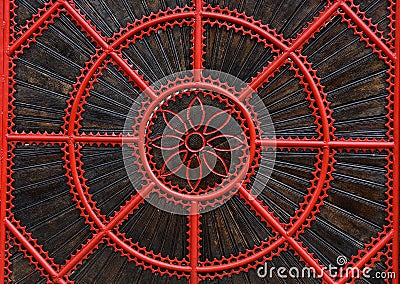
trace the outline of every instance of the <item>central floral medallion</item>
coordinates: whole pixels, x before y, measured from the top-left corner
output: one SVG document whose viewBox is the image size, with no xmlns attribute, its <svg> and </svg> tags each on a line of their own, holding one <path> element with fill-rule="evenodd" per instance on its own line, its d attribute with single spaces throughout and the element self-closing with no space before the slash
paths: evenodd
<svg viewBox="0 0 400 284">
<path fill-rule="evenodd" d="M 151 116 L 146 135 L 146 148 L 150 165 L 161 181 L 167 186 L 179 192 L 187 194 L 200 194 L 214 189 L 218 186 L 228 183 L 244 165 L 243 160 L 248 150 L 248 138 L 246 134 L 247 122 L 233 102 L 226 97 L 201 90 L 193 90 L 174 94 L 163 101 Z"/>
</svg>

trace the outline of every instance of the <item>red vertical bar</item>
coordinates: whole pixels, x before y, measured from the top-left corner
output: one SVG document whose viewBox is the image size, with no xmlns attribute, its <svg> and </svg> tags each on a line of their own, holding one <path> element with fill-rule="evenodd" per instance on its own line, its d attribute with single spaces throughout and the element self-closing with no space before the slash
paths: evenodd
<svg viewBox="0 0 400 284">
<path fill-rule="evenodd" d="M 200 229 L 199 231 L 200 223 L 200 216 L 198 212 L 198 204 L 195 202 L 192 203 L 191 214 L 188 218 L 189 218 L 189 254 L 191 270 L 190 280 L 190 284 L 198 284 L 199 282 L 197 269 L 199 258 L 199 239 Z"/>
<path fill-rule="evenodd" d="M 0 93 L 1 101 L 0 130 L 1 128 L 0 163 L 1 167 L 0 174 L 0 196 L 1 200 L 0 207 L 0 283 L 4 283 L 5 265 L 5 249 L 6 235 L 5 231 L 6 207 L 7 172 L 7 143 L 6 138 L 8 122 L 7 120 L 8 114 L 8 56 L 6 54 L 9 42 L 9 9 L 10 5 L 9 0 L 2 0 L 0 7 L 0 22 L 1 26 L 0 47 L 1 64 L 0 71 L 1 89 Z"/>
<path fill-rule="evenodd" d="M 393 283 L 399 283 L 399 211 L 399 190 L 400 178 L 399 174 L 400 168 L 400 150 L 399 146 L 400 142 L 400 63 L 399 59 L 400 51 L 400 18 L 399 3 L 396 3 L 396 16 L 395 29 L 396 27 L 395 36 L 395 51 L 396 55 L 395 66 L 395 83 L 394 106 L 394 115 L 393 132 L 394 138 L 393 173 L 393 209 L 394 219 L 393 224 L 395 232 L 393 239 L 393 251 L 392 256 L 393 266 L 393 270 L 396 274 L 396 279 L 393 279 Z"/>
<path fill-rule="evenodd" d="M 188 216 L 189 220 L 189 255 L 191 270 L 190 280 L 190 284 L 198 284 L 199 282 L 198 274 L 197 269 L 199 258 L 199 237 L 200 232 L 199 228 L 200 224 L 200 216 L 198 213 L 198 204 L 195 202 L 193 202 L 191 210 L 191 214 Z M 203 0 L 194 0 L 195 10 L 195 20 L 193 38 L 193 53 L 193 62 L 194 76 L 196 81 L 200 81 L 201 75 L 199 71 L 203 68 L 203 27 L 202 18 Z"/>
<path fill-rule="evenodd" d="M 200 80 L 200 75 L 201 75 L 198 71 L 202 69 L 203 67 L 203 31 L 202 14 L 201 16 L 203 5 L 203 0 L 195 0 L 194 5 L 195 3 L 195 12 L 196 16 L 195 16 L 194 39 L 194 55 L 193 53 L 194 60 L 194 64 L 195 80 L 198 81 Z"/>
</svg>

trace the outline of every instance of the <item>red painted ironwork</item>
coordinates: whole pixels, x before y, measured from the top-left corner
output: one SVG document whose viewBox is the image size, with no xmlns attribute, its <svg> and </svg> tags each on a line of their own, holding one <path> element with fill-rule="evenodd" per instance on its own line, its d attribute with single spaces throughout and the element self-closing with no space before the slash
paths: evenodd
<svg viewBox="0 0 400 284">
<path fill-rule="evenodd" d="M 395 87 L 394 91 L 393 112 L 393 138 L 394 142 L 393 157 L 393 186 L 392 190 L 393 196 L 393 226 L 394 230 L 393 235 L 393 270 L 399 273 L 399 253 L 400 255 L 399 246 L 399 234 L 400 226 L 399 222 L 400 216 L 399 214 L 400 210 L 400 203 L 399 199 L 400 189 L 400 157 L 399 159 L 400 151 L 400 135 L 399 131 L 400 127 L 400 63 L 398 58 L 400 53 L 400 41 L 396 39 L 395 43 L 395 51 L 396 55 L 395 68 Z M 398 26 L 400 22 L 400 17 L 399 13 L 396 13 L 396 21 L 395 25 Z M 400 30 L 396 28 L 396 38 L 400 38 Z"/>
<path fill-rule="evenodd" d="M 9 1 L 3 1 L 3 2 L 0 8 L 0 22 L 1 28 L 0 32 L 1 36 L 0 45 L 0 56 L 1 60 L 0 67 L 1 93 L 1 112 L 0 123 L 1 127 L 0 158 L 0 188 L 1 186 L 0 195 L 0 265 L 1 269 L 0 274 L 0 282 L 4 282 L 4 277 L 10 273 L 9 269 L 7 269 L 6 255 L 6 198 L 7 196 L 6 189 L 8 185 L 7 182 L 7 142 L 6 137 L 8 126 L 7 116 L 8 108 L 8 69 L 9 67 L 6 52 L 9 45 L 9 22 L 10 20 L 7 8 L 9 7 Z"/>
<path fill-rule="evenodd" d="M 1 33 L 0 51 L 2 59 L 0 72 L 1 88 L 1 173 L 0 282 L 5 282 L 11 272 L 8 263 L 9 253 L 6 248 L 11 242 L 18 241 L 19 249 L 50 283 L 70 283 L 69 275 L 102 243 L 107 242 L 116 251 L 138 265 L 161 275 L 189 279 L 190 283 L 198 283 L 203 280 L 227 277 L 256 268 L 265 261 L 279 256 L 289 246 L 304 263 L 322 273 L 325 283 L 345 283 L 350 280 L 347 276 L 335 278 L 323 271 L 321 263 L 300 241 L 299 237 L 315 218 L 328 194 L 336 161 L 335 154 L 341 151 L 387 150 L 389 154 L 387 158 L 387 205 L 388 223 L 378 235 L 347 263 L 345 267 L 357 267 L 372 266 L 384 254 L 391 255 L 391 270 L 399 275 L 399 226 L 400 84 L 399 41 L 384 41 L 377 29 L 352 1 L 330 1 L 322 12 L 295 39 L 286 39 L 268 26 L 244 14 L 224 8 L 208 6 L 201 0 L 195 0 L 192 7 L 168 9 L 145 17 L 127 26 L 111 38 L 104 37 L 93 24 L 89 22 L 71 0 L 50 1 L 19 31 L 11 31 L 10 26 L 10 13 L 15 5 L 13 1 L 3 0 L 0 13 Z M 257 91 L 277 73 L 284 64 L 288 64 L 304 89 L 315 119 L 317 137 L 313 138 L 276 138 L 264 139 L 257 137 L 256 130 L 251 127 L 252 116 L 247 109 L 240 109 L 245 127 L 249 134 L 251 160 L 255 159 L 257 149 L 274 145 L 279 149 L 313 149 L 317 151 L 315 169 L 311 183 L 303 202 L 287 224 L 282 223 L 266 205 L 244 186 L 240 187 L 238 195 L 264 223 L 275 235 L 257 246 L 235 255 L 223 256 L 219 259 L 200 260 L 201 239 L 199 204 L 195 194 L 189 198 L 191 213 L 188 217 L 187 257 L 183 259 L 157 254 L 135 243 L 119 231 L 119 225 L 137 210 L 138 206 L 144 202 L 143 195 L 149 194 L 160 179 L 167 183 L 164 167 L 153 164 L 145 165 L 143 171 L 148 175 L 140 195 L 136 193 L 111 217 L 104 216 L 93 200 L 84 176 L 81 150 L 84 145 L 122 145 L 123 140 L 143 145 L 140 155 L 147 157 L 151 147 L 157 146 L 157 138 L 111 134 L 81 132 L 84 108 L 89 94 L 102 72 L 110 66 L 117 66 L 138 89 L 145 91 L 150 103 L 145 106 L 143 117 L 149 118 L 153 115 L 165 115 L 166 110 L 162 108 L 152 112 L 165 99 L 149 86 L 149 82 L 124 59 L 123 53 L 129 45 L 155 32 L 185 25 L 192 26 L 192 66 L 194 70 L 204 70 L 204 28 L 206 24 L 212 27 L 226 28 L 243 35 L 248 35 L 272 50 L 275 55 L 275 59 L 250 81 L 248 86 Z M 394 81 L 389 80 L 388 95 L 388 130 L 386 139 L 364 138 L 338 138 L 335 134 L 334 121 L 327 97 L 317 73 L 302 53 L 302 47 L 335 16 L 339 16 L 390 69 L 388 73 Z M 59 17 L 61 12 L 67 14 L 97 46 L 97 51 L 82 69 L 69 98 L 62 133 L 18 133 L 13 130 L 14 112 L 14 61 Z M 44 249 L 20 223 L 12 213 L 13 151 L 17 143 L 61 145 L 64 153 L 64 161 L 71 195 L 94 234 L 62 265 L 56 264 Z M 198 130 L 190 118 L 186 130 L 187 139 L 180 142 L 179 147 L 187 147 L 178 154 L 200 151 L 205 145 L 213 146 L 210 138 L 200 134 L 203 143 L 198 149 L 187 141 Z M 245 93 L 236 97 L 229 97 L 238 106 L 242 106 L 249 94 Z M 192 183 L 192 177 L 187 174 L 186 178 L 191 191 L 196 191 L 202 180 Z M 187 188 L 179 190 L 185 194 L 169 191 L 169 194 L 187 198 L 190 192 Z M 391 23 L 392 32 L 400 19 L 397 12 Z M 251 176 L 255 168 L 248 166 L 243 174 Z M 189 164 L 194 156 L 202 163 L 198 155 L 186 157 Z M 391 19 L 397 4 L 392 3 Z M 228 175 L 227 171 L 213 173 L 224 176 Z M 199 73 L 195 73 L 196 83 L 200 80 Z M 396 37 L 400 39 L 400 30 L 396 29 Z M 144 118 L 142 123 L 144 128 L 148 120 Z M 390 251 L 385 253 L 380 252 L 385 247 Z M 227 93 L 232 96 L 228 91 L 220 90 L 221 94 Z M 391 283 L 399 283 L 397 278 Z M 225 104 L 229 101 L 220 98 Z M 172 84 L 170 91 L 175 91 Z"/>
<path fill-rule="evenodd" d="M 167 126 L 172 130 L 172 134 L 161 135 L 151 138 L 145 143 L 148 148 L 155 148 L 166 152 L 167 157 L 157 169 L 155 162 L 152 162 L 153 166 L 152 172 L 158 172 L 158 178 L 162 179 L 164 183 L 169 183 L 167 179 L 181 171 L 183 166 L 187 166 L 184 174 L 190 190 L 184 188 L 178 191 L 189 193 L 198 192 L 202 181 L 203 173 L 208 170 L 213 175 L 226 178 L 230 175 L 228 163 L 221 154 L 225 152 L 242 151 L 247 143 L 238 137 L 231 134 L 220 134 L 220 132 L 226 125 L 229 122 L 230 114 L 233 110 L 229 110 L 229 105 L 225 109 L 217 112 L 211 116 L 205 121 L 207 109 L 204 108 L 200 93 L 196 92 L 196 96 L 191 100 L 187 107 L 187 118 L 171 110 L 160 108 L 154 113 L 152 124 L 159 126 L 156 120 L 158 116 L 162 117 Z M 219 172 L 209 164 L 207 156 L 212 155 L 222 167 Z M 218 139 L 225 138 L 235 140 L 237 145 L 232 148 L 228 145 L 221 144 Z M 180 129 L 170 124 L 167 113 L 178 119 L 182 128 Z M 182 163 L 172 165 L 168 170 L 168 163 L 175 158 L 183 154 Z M 177 141 L 176 145 L 172 147 L 163 145 L 163 138 Z M 199 171 L 191 172 L 190 168 L 191 163 L 198 164 Z M 197 121 L 192 116 L 196 112 L 201 112 L 201 121 Z M 216 120 L 221 116 L 223 121 L 218 121 L 218 124 L 211 128 L 212 120 Z M 167 106 L 173 105 L 174 101 L 168 100 L 163 104 Z M 206 191 L 210 191 L 214 190 L 212 185 L 208 185 Z M 149 154 L 152 150 L 148 149 L 147 152 L 150 160 L 153 158 Z M 198 109 L 193 109 L 195 103 L 198 103 Z M 213 153 L 211 149 L 217 150 Z M 234 177 L 239 173 L 235 172 Z M 183 135 L 184 139 L 179 136 Z"/>
</svg>

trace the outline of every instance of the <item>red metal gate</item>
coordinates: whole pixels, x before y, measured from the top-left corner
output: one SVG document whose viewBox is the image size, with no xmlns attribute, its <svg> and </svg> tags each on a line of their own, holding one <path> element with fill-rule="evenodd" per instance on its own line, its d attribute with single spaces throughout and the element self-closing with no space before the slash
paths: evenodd
<svg viewBox="0 0 400 284">
<path fill-rule="evenodd" d="M 397 17 L 395 1 L 344 1 L 272 1 L 273 9 L 261 1 L 239 1 L 218 5 L 214 1 L 138 2 L 133 6 L 126 1 L 78 1 L 56 0 L 43 3 L 39 1 L 2 0 L 0 14 L 2 27 L 1 56 L 1 181 L 0 282 L 41 282 L 57 283 L 82 282 L 126 283 L 130 281 L 193 283 L 231 280 L 235 283 L 280 281 L 275 272 L 271 281 L 254 274 L 266 263 L 270 266 L 312 267 L 325 283 L 344 283 L 356 281 L 350 274 L 332 275 L 324 268 L 335 263 L 344 269 L 370 267 L 374 273 L 399 273 L 399 116 L 399 42 L 395 41 Z M 238 117 L 242 116 L 251 141 L 250 158 L 256 162 L 246 170 L 247 183 L 240 188 L 233 201 L 215 213 L 197 213 L 196 205 L 191 205 L 195 213 L 187 216 L 165 215 L 149 228 L 139 221 L 160 213 L 147 213 L 143 197 L 138 191 L 129 191 L 110 181 L 97 191 L 97 182 L 108 175 L 113 178 L 119 173 L 115 151 L 125 139 L 116 114 L 115 121 L 101 118 L 132 102 L 122 94 L 135 97 L 164 75 L 183 70 L 202 70 L 206 68 L 232 72 L 255 90 L 270 110 L 276 130 L 276 137 L 263 138 L 257 129 L 250 127 L 251 110 L 240 108 L 246 94 L 220 96 L 220 103 L 228 105 Z M 257 168 L 257 150 L 271 145 L 276 144 L 277 160 L 270 185 L 256 199 L 252 194 L 250 181 Z M 154 242 L 163 243 L 160 249 L 144 236 L 134 235 L 141 230 L 147 232 L 162 227 L 164 235 L 171 235 L 172 243 L 165 237 Z M 224 58 L 212 44 L 232 44 L 231 58 Z M 256 49 L 262 56 L 235 62 L 237 57 Z M 144 174 L 160 179 L 164 175 L 156 168 L 145 167 Z M 129 137 L 132 143 L 144 143 L 143 149 L 150 152 L 148 140 Z M 280 102 L 288 103 L 289 113 L 273 109 Z M 291 5 L 298 7 L 288 18 L 279 18 Z M 176 77 L 167 87 L 174 88 L 187 83 Z M 71 46 L 70 50 L 56 46 L 61 37 Z M 398 283 L 398 279 L 382 278 L 373 283 Z M 299 122 L 299 129 L 281 126 L 291 121 Z M 115 99 L 98 95 L 103 92 L 120 94 Z M 146 49 L 157 55 L 157 60 L 146 59 Z M 158 99 L 156 92 L 149 95 L 150 104 Z M 161 101 L 159 111 L 174 100 Z M 155 51 L 150 40 L 155 40 L 154 46 L 170 45 Z M 154 181 L 143 179 L 148 188 L 154 187 Z M 293 28 L 301 10 L 306 14 Z M 187 175 L 187 182 L 195 192 L 201 180 L 194 187 Z M 218 238 L 233 238 L 230 246 Z M 165 194 L 167 202 L 172 200 L 172 191 Z M 169 56 L 175 65 L 162 63 Z M 243 236 L 232 236 L 228 232 L 242 232 Z M 249 76 L 248 66 L 257 66 Z M 66 107 L 58 112 L 57 102 Z M 305 113 L 299 110 L 305 101 Z M 297 94 L 305 96 L 296 102 Z M 292 31 L 284 22 L 291 22 Z M 347 257 L 338 264 L 341 255 Z M 246 50 L 246 41 L 252 42 Z"/>
</svg>

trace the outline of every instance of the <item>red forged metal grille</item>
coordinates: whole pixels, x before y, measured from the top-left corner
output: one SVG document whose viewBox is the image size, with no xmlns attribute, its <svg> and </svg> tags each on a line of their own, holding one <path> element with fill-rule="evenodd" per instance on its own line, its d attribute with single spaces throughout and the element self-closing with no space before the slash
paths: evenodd
<svg viewBox="0 0 400 284">
<path fill-rule="evenodd" d="M 150 1 L 66 0 L 52 1 L 2 0 L 1 5 L 1 108 L 1 183 L 0 282 L 28 283 L 244 283 L 398 283 L 391 273 L 398 275 L 399 167 L 399 63 L 396 58 L 400 47 L 395 41 L 396 1 L 232 1 L 170 0 Z M 265 277 L 256 274 L 272 267 L 299 268 L 312 267 L 320 277 L 280 278 L 276 271 Z M 371 268 L 370 274 L 391 276 L 354 279 L 351 274 L 333 274 L 324 268 L 330 265 L 360 269 Z M 228 114 L 238 126 L 223 134 L 228 119 L 213 123 L 215 118 Z M 178 140 L 176 145 L 158 144 L 163 135 Z M 261 163 L 272 148 L 274 165 Z M 233 76 L 234 82 L 245 81 L 246 87 L 234 85 L 228 76 Z M 263 129 L 264 124 L 273 124 L 273 134 Z M 174 157 L 179 159 L 172 169 L 166 170 Z M 264 115 L 257 110 L 260 104 L 269 111 Z M 226 159 L 237 162 L 231 171 Z M 209 173 L 204 179 L 202 169 L 209 168 Z M 263 188 L 254 192 L 258 180 Z M 209 166 L 211 157 L 216 167 Z M 173 131 L 165 135 L 164 128 Z"/>
</svg>

